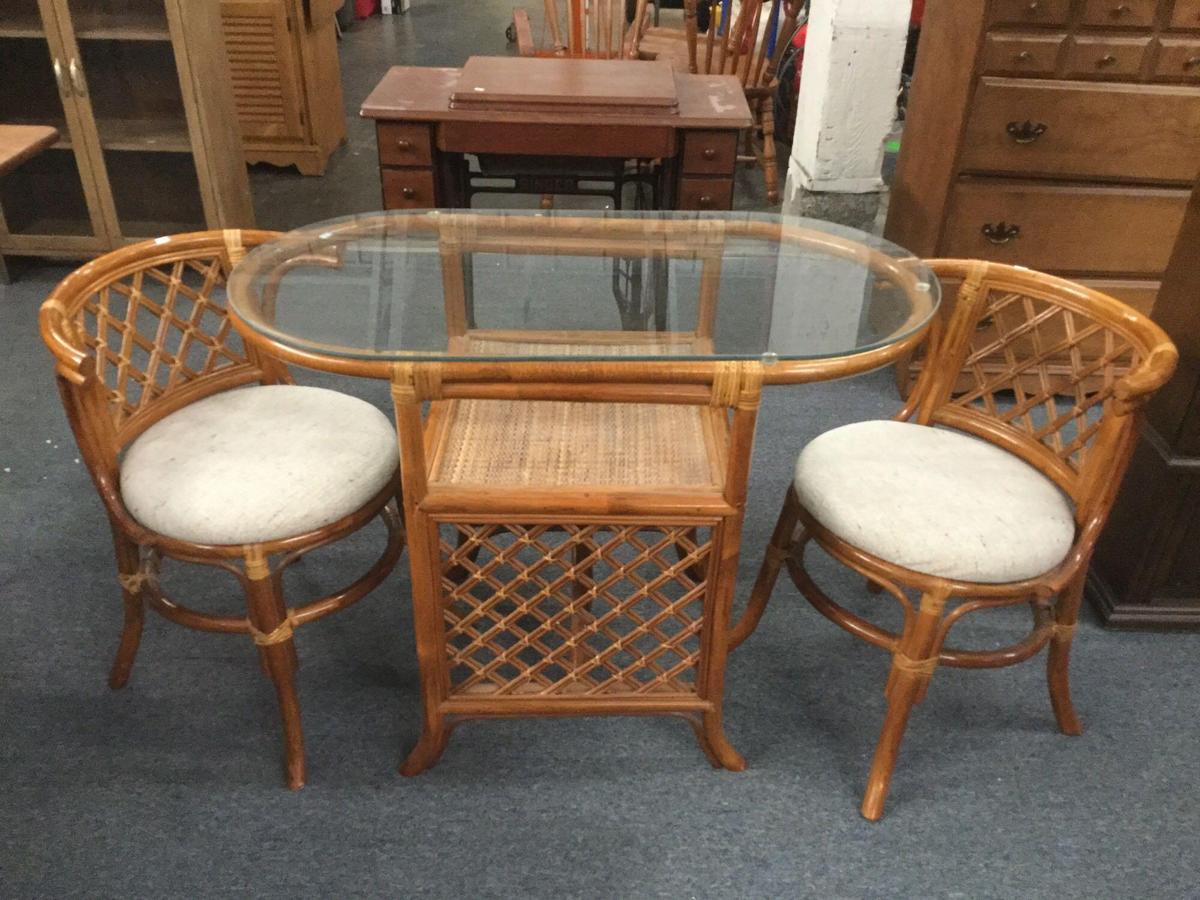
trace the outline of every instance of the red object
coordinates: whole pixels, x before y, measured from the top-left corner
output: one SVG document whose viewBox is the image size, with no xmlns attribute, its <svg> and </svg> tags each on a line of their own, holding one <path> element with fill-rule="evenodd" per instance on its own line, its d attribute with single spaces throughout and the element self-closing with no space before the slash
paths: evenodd
<svg viewBox="0 0 1200 900">
<path fill-rule="evenodd" d="M 355 0 L 355 11 L 357 19 L 364 19 L 378 11 L 380 7 L 379 0 Z"/>
</svg>

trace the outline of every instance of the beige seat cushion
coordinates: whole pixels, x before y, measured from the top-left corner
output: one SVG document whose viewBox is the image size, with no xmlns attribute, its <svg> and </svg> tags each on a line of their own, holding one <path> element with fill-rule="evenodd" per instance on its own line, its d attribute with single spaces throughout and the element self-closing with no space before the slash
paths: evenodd
<svg viewBox="0 0 1200 900">
<path fill-rule="evenodd" d="M 359 509 L 388 483 L 399 466 L 395 432 L 388 418 L 368 402 L 331 390 L 279 384 L 227 391 L 187 406 L 149 427 L 127 450 L 121 464 L 121 492 L 127 509 L 140 524 L 165 536 L 196 543 L 226 545 L 266 542 L 300 535 L 333 522 Z"/>
<path fill-rule="evenodd" d="M 1005 583 L 1035 577 L 1057 566 L 1071 549 L 1075 532 L 1072 505 L 1054 483 L 1019 458 L 985 441 L 954 431 L 894 421 L 869 421 L 840 427 L 819 436 L 802 451 L 796 465 L 794 486 L 802 504 L 819 523 L 845 541 L 877 557 L 921 573 L 979 583 Z"/>
</svg>

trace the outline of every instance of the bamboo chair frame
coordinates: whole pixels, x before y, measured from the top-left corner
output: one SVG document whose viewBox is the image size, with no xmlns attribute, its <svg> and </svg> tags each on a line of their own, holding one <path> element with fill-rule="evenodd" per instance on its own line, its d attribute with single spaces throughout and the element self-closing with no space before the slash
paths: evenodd
<svg viewBox="0 0 1200 900">
<path fill-rule="evenodd" d="M 684 30 L 659 27 L 642 29 L 638 53 L 649 56 L 664 54 L 671 56 L 677 65 L 694 74 L 733 75 L 738 77 L 756 122 L 748 135 L 749 153 L 739 156 L 739 161 L 758 164 L 763 172 L 768 202 L 774 204 L 780 200 L 778 166 L 775 142 L 774 97 L 779 85 L 778 71 L 781 60 L 795 31 L 804 5 L 803 0 L 742 0 L 736 17 L 730 22 L 720 22 L 725 4 L 718 4 L 703 42 L 699 36 L 697 22 L 698 0 L 684 0 Z"/>
<path fill-rule="evenodd" d="M 733 648 L 754 632 L 783 566 L 815 609 L 850 633 L 893 654 L 886 690 L 887 711 L 861 808 L 864 818 L 879 820 L 911 707 L 922 700 L 937 667 L 994 668 L 1020 663 L 1049 646 L 1047 669 L 1050 698 L 1059 728 L 1070 736 L 1082 730 L 1071 699 L 1067 669 L 1089 562 L 1136 444 L 1140 409 L 1172 375 L 1179 355 L 1165 332 L 1147 318 L 1113 298 L 1062 279 L 1002 264 L 942 259 L 928 263 L 944 282 L 961 282 L 957 303 L 944 330 L 934 326 L 925 369 L 896 420 L 957 429 L 1002 447 L 1050 478 L 1075 503 L 1076 541 L 1062 564 L 1038 577 L 1009 584 L 983 584 L 946 579 L 906 569 L 859 549 L 819 524 L 790 487 L 746 609 L 731 635 Z M 893 633 L 841 607 L 821 590 L 804 567 L 804 551 L 810 541 L 865 578 L 872 593 L 884 591 L 900 604 L 904 617 L 901 632 Z M 970 612 L 1030 603 L 1034 626 L 1026 639 L 998 650 L 957 649 L 944 644 L 952 627 Z M 1099 360 L 1089 361 L 1078 349 L 1085 340 L 1103 345 Z M 997 373 L 982 363 L 998 352 L 1008 361 L 1005 371 Z M 1066 352 L 1071 374 L 1051 374 L 1052 363 Z M 973 386 L 961 393 L 960 372 L 973 375 Z M 1010 407 L 996 396 L 1010 390 L 1014 398 Z"/>
<path fill-rule="evenodd" d="M 359 510 L 317 530 L 279 540 L 248 545 L 210 545 L 186 542 L 153 532 L 137 522 L 123 503 L 119 480 L 120 453 L 151 425 L 192 403 L 230 389 L 251 384 L 288 384 L 292 379 L 284 366 L 247 343 L 244 350 L 229 340 L 235 336 L 219 290 L 248 249 L 278 236 L 272 232 L 227 230 L 186 234 L 134 244 L 100 257 L 64 278 L 40 309 L 41 336 L 56 359 L 56 377 L 66 414 L 110 522 L 124 609 L 124 626 L 108 682 L 114 690 L 126 686 L 137 651 L 147 607 L 176 623 L 194 630 L 249 635 L 257 648 L 262 669 L 274 684 L 283 726 L 287 785 L 299 789 L 305 780 L 303 735 L 295 679 L 297 659 L 292 633 L 299 626 L 349 606 L 378 586 L 397 562 L 405 543 L 398 505 L 399 475 Z M 381 555 L 366 573 L 339 591 L 296 608 L 287 607 L 282 592 L 282 572 L 310 551 L 348 536 L 376 518 L 383 520 L 389 537 Z M 162 558 L 216 567 L 235 576 L 246 597 L 246 616 L 218 616 L 193 610 L 164 593 L 158 580 Z"/>
</svg>

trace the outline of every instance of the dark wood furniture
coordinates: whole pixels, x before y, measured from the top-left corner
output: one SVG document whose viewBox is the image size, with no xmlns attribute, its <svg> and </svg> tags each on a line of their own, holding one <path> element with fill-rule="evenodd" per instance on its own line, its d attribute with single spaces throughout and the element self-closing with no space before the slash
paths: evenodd
<svg viewBox="0 0 1200 900">
<path fill-rule="evenodd" d="M 1092 566 L 1088 587 L 1090 597 L 1103 620 L 1110 626 L 1200 630 L 1200 250 L 1200 181 L 1194 189 L 1156 303 L 1155 318 L 1177 344 L 1181 355 L 1178 372 L 1147 407 L 1145 428 Z"/>
<path fill-rule="evenodd" d="M 253 224 L 253 209 L 235 121 L 227 64 L 222 51 L 218 5 L 181 0 L 0 0 L 0 121 L 56 126 L 60 140 L 0 184 L 0 255 L 82 258 L 149 237 L 207 228 L 246 227 Z"/>
<path fill-rule="evenodd" d="M 149 428 L 191 405 L 229 393 L 245 396 L 250 386 L 291 384 L 285 366 L 242 344 L 232 329 L 224 302 L 225 278 L 252 246 L 275 237 L 274 233 L 225 230 L 147 241 L 111 253 L 69 275 L 50 295 L 40 310 L 41 335 L 55 357 L 57 380 L 67 416 L 110 521 L 124 609 L 124 627 L 108 684 L 116 690 L 127 683 L 140 640 L 146 606 L 179 625 L 203 631 L 244 635 L 254 640 L 263 669 L 274 684 L 284 731 L 286 779 L 290 788 L 301 788 L 305 779 L 304 745 L 295 680 L 297 662 L 293 630 L 352 604 L 378 586 L 398 561 L 404 544 L 398 504 L 399 472 L 361 508 L 309 531 L 270 540 L 233 544 L 201 543 L 160 534 L 140 523 L 128 509 L 123 491 L 121 458 Z M 283 571 L 307 553 L 359 530 L 378 517 L 387 525 L 388 539 L 383 553 L 366 574 L 340 591 L 294 608 L 286 606 L 282 585 Z M 163 558 L 217 567 L 234 575 L 246 595 L 246 615 L 214 615 L 193 610 L 163 592 L 158 576 Z M 295 509 L 300 499 L 292 495 L 286 505 Z M 319 431 L 320 423 L 308 422 L 307 429 Z M 211 430 L 219 416 L 209 412 Z"/>
<path fill-rule="evenodd" d="M 980 576 L 964 577 L 927 545 L 907 554 L 922 563 L 920 572 L 859 547 L 870 528 L 835 528 L 831 511 L 805 507 L 800 490 L 815 490 L 799 474 L 786 499 L 746 611 L 730 639 L 734 648 L 754 630 L 784 564 L 797 586 L 817 610 L 854 635 L 893 654 L 886 690 L 887 711 L 862 804 L 864 818 L 881 818 L 895 761 L 912 706 L 922 700 L 937 667 L 993 668 L 1021 663 L 1049 645 L 1047 668 L 1051 701 L 1060 730 L 1070 735 L 1082 732 L 1069 695 L 1068 662 L 1088 567 L 1137 439 L 1139 408 L 1172 376 L 1178 353 L 1162 329 L 1120 301 L 1067 281 L 1019 268 L 978 261 L 934 261 L 929 263 L 945 284 L 958 287 L 947 328 L 934 331 L 926 364 L 904 408 L 894 418 L 923 433 L 937 426 L 983 439 L 1028 464 L 1010 475 L 1010 491 L 1049 490 L 1068 530 L 1073 508 L 1074 540 L 1067 529 L 1061 536 L 1062 560 L 958 566 Z M 809 541 L 866 578 L 874 593 L 884 589 L 904 610 L 899 634 L 883 628 L 831 601 L 804 567 L 804 551 Z M 1024 604 L 1032 606 L 1033 630 L 1027 638 L 1007 648 L 981 650 L 945 647 L 949 630 L 965 616 L 979 610 Z M 857 474 L 886 492 L 890 480 L 898 490 L 907 470 L 928 465 L 929 455 L 902 457 L 881 446 L 882 465 Z M 990 531 L 995 543 L 968 533 L 966 522 L 943 540 L 961 542 L 980 559 L 999 558 L 1019 526 L 1009 511 L 1007 524 Z M 947 507 L 934 502 L 915 514 L 906 531 L 940 540 L 951 529 Z M 881 497 L 876 519 L 895 529 L 895 498 Z M 1102 373 L 1077 350 L 1087 340 L 1103 348 Z M 976 474 L 965 469 L 941 484 L 950 493 Z M 1062 349 L 1071 369 L 1051 364 L 1045 350 Z M 959 372 L 970 373 L 971 388 L 956 394 Z M 971 519 L 1005 514 L 1000 509 L 977 509 Z M 1006 358 L 1007 370 L 995 373 L 988 360 Z M 998 336 L 993 340 L 978 329 L 986 321 Z M 912 602 L 905 591 L 920 593 L 920 603 Z M 989 471 L 1000 471 L 994 459 L 988 459 Z M 1015 488 L 1017 475 L 1028 483 Z M 1048 561 L 1050 570 L 1035 574 Z"/>
<path fill-rule="evenodd" d="M 1150 315 L 1200 162 L 1200 6 L 1187 0 L 930 0 L 925 14 L 913 89 L 885 232 L 889 238 L 923 256 L 977 258 L 1022 265 L 1067 276 L 1120 299 Z M 985 364 L 1000 372 L 1005 362 L 995 357 Z M 904 366 L 899 380 L 906 389 L 911 372 Z"/>
<path fill-rule="evenodd" d="M 562 165 L 561 173 L 533 173 L 504 191 L 547 195 L 576 188 L 581 172 L 611 170 L 614 162 L 639 161 L 655 187 L 657 209 L 723 210 L 731 208 L 738 134 L 753 122 L 737 77 L 675 74 L 676 108 L 596 110 L 595 105 L 555 106 L 549 109 L 457 108 L 450 98 L 459 89 L 462 70 L 450 68 L 393 67 L 363 104 L 362 115 L 376 120 L 384 204 L 385 209 L 465 208 L 480 172 L 470 172 L 467 155 L 483 155 L 513 171 L 522 171 L 521 158 L 552 157 Z M 594 64 L 607 67 L 618 96 L 626 94 L 622 82 L 640 83 L 652 63 L 559 59 L 511 58 L 495 60 L 507 70 L 518 66 L 525 83 L 548 95 L 569 96 L 579 72 Z"/>
<path fill-rule="evenodd" d="M 279 166 L 294 165 L 304 175 L 323 175 L 330 155 L 347 137 L 335 18 L 343 0 L 221 0 L 221 18 L 242 142 L 247 163 L 264 162 Z"/>
</svg>

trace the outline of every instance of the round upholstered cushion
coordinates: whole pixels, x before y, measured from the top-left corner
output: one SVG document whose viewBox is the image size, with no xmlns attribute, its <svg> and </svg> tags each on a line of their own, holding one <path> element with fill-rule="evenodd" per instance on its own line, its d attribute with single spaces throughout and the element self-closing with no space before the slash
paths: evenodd
<svg viewBox="0 0 1200 900">
<path fill-rule="evenodd" d="M 1059 565 L 1073 544 L 1075 531 L 1072 505 L 1055 484 L 1021 459 L 996 446 L 960 432 L 895 421 L 870 421 L 849 425 L 824 433 L 806 446 L 797 460 L 794 485 L 801 503 L 818 522 L 841 539 L 877 557 L 920 573 L 980 583 L 1005 583 L 1035 577 Z"/>
<path fill-rule="evenodd" d="M 390 481 L 399 463 L 395 432 L 386 415 L 365 401 L 332 390 L 288 385 L 253 386 L 217 394 L 172 413 L 146 430 L 126 451 L 120 467 L 121 493 L 129 513 L 143 526 L 168 537 L 197 543 L 227 545 L 265 542 L 300 535 L 333 522 L 359 509 Z"/>
</svg>

